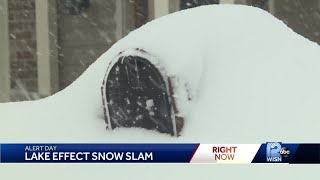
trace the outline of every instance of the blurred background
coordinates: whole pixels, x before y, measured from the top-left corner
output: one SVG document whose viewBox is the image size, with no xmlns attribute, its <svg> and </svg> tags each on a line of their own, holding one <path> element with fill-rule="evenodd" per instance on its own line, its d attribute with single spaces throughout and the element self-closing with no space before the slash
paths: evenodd
<svg viewBox="0 0 320 180">
<path fill-rule="evenodd" d="M 284 22 L 296 32 L 315 42 L 320 43 L 320 1 L 316 0 L 224 0 L 0 0 L 0 102 L 34 100 L 49 96 L 65 88 L 83 73 L 85 69 L 116 42 L 131 31 L 156 18 L 181 10 L 208 4 L 241 4 L 259 7 L 267 11 Z"/>
</svg>

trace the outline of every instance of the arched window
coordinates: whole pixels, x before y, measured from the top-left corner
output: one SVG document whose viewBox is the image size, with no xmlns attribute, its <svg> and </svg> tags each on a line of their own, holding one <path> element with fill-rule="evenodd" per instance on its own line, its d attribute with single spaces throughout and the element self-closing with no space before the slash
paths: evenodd
<svg viewBox="0 0 320 180">
<path fill-rule="evenodd" d="M 110 70 L 107 73 L 103 87 L 104 104 L 105 108 L 106 118 L 109 128 L 113 129 L 119 127 L 138 127 L 161 132 L 173 135 L 178 135 L 182 127 L 178 128 L 175 115 L 176 108 L 174 106 L 172 95 L 171 84 L 167 84 L 170 79 L 164 77 L 156 67 L 148 60 L 144 57 L 136 55 L 129 55 L 127 56 L 119 56 L 113 64 L 109 66 Z"/>
</svg>

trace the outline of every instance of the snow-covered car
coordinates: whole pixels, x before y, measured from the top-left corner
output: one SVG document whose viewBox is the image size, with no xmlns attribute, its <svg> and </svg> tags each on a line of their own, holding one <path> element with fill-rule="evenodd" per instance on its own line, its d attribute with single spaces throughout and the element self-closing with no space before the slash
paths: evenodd
<svg viewBox="0 0 320 180">
<path fill-rule="evenodd" d="M 225 5 L 212 5 L 181 11 L 155 20 L 134 31 L 116 43 L 85 71 L 83 75 L 67 88 L 51 97 L 36 101 L 0 104 L 0 142 L 178 142 L 219 143 L 261 143 L 266 141 L 307 142 L 319 142 L 320 96 L 320 46 L 295 33 L 281 21 L 264 11 L 253 7 Z M 261 178 L 261 173 L 266 177 L 273 177 L 273 172 L 278 171 L 293 177 L 292 169 L 283 167 L 269 168 L 269 173 L 263 173 L 256 168 L 242 167 L 237 172 L 236 167 L 215 168 L 207 166 L 188 167 L 180 166 L 185 178 L 199 177 L 199 173 L 216 175 L 226 174 L 231 177 L 236 178 L 245 173 Z M 165 179 L 178 167 L 162 165 L 161 172 L 166 172 L 159 175 L 159 166 L 140 165 L 130 169 L 113 170 L 101 168 L 94 170 L 97 174 L 112 174 L 116 177 L 124 172 L 141 177 L 138 168 L 154 178 Z M 141 82 L 150 83 L 147 88 L 141 88 Z M 135 126 L 139 128 L 115 128 Z M 78 171 L 87 171 L 86 166 Z M 106 123 L 111 130 L 105 130 Z M 180 135 L 177 139 L 170 135 Z M 149 129 L 156 129 L 163 134 Z M 117 87 L 117 77 L 120 83 Z M 136 69 L 136 62 L 140 68 Z"/>
</svg>

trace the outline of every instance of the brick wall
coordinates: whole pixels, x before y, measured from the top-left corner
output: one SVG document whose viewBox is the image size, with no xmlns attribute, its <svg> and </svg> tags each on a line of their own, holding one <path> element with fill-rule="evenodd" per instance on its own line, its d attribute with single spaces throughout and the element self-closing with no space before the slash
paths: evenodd
<svg viewBox="0 0 320 180">
<path fill-rule="evenodd" d="M 83 9 L 79 14 L 67 13 L 58 10 L 58 23 L 59 55 L 59 74 L 60 80 L 59 88 L 63 89 L 72 83 L 76 79 L 103 53 L 110 48 L 113 43 L 116 42 L 116 30 L 115 13 L 116 5 L 115 0 L 90 0 L 88 7 Z M 61 0 L 57 2 L 62 6 L 67 1 Z"/>
<path fill-rule="evenodd" d="M 9 0 L 8 3 L 9 20 L 9 24 L 10 64 L 11 71 L 10 76 L 11 76 L 12 100 L 14 101 L 30 99 L 34 99 L 30 96 L 30 92 L 37 92 L 38 88 L 37 81 L 37 51 L 36 42 L 35 9 L 35 0 Z"/>
<path fill-rule="evenodd" d="M 281 1 L 275 1 L 275 16 L 283 21 L 291 28 L 296 32 L 307 38 L 312 41 L 316 42 L 320 44 L 320 2 L 318 1 L 310 1 L 298 0 L 294 1 L 286 0 Z"/>
</svg>

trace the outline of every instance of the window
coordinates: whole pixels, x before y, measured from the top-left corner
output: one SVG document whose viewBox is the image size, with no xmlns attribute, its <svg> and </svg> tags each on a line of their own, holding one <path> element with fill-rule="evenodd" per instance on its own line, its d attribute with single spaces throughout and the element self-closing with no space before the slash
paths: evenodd
<svg viewBox="0 0 320 180">
<path fill-rule="evenodd" d="M 155 130 L 161 133 L 165 133 L 173 135 L 177 135 L 181 130 L 181 124 L 184 119 L 175 116 L 176 109 L 174 104 L 174 100 L 172 96 L 171 84 L 169 84 L 170 79 L 164 77 L 156 67 L 144 57 L 143 57 L 137 55 L 119 56 L 114 63 L 109 67 L 110 71 L 108 72 L 103 85 L 104 107 L 105 105 L 106 121 L 110 129 L 113 129 L 119 127 L 138 127 L 150 130 Z"/>
<path fill-rule="evenodd" d="M 88 8 L 90 4 L 90 1 L 88 0 L 58 0 L 57 2 L 59 14 L 68 15 L 80 15 L 83 10 Z"/>
<path fill-rule="evenodd" d="M 180 3 L 180 8 L 181 10 L 190 8 L 197 7 L 203 5 L 215 4 L 219 4 L 219 0 L 208 0 L 204 1 L 192 0 L 181 0 Z"/>
</svg>

